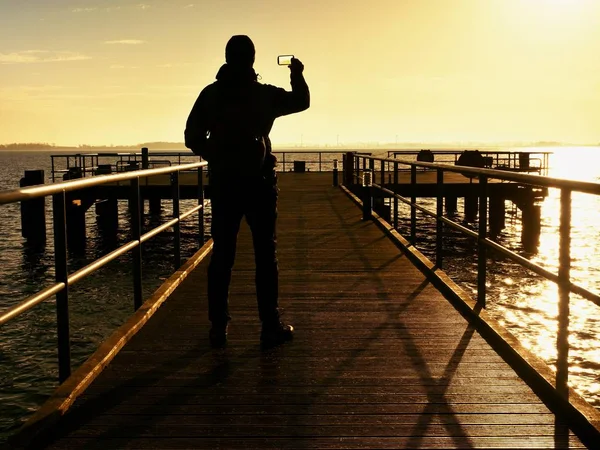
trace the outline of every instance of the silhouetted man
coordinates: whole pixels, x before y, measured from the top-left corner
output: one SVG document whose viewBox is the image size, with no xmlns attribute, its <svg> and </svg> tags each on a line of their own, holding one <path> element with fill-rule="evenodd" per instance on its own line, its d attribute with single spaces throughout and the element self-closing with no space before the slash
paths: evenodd
<svg viewBox="0 0 600 450">
<path fill-rule="evenodd" d="M 185 145 L 208 161 L 212 212 L 211 232 L 214 243 L 213 251 L 208 270 L 208 288 L 209 320 L 213 323 L 209 335 L 212 347 L 225 346 L 229 319 L 228 300 L 230 280 L 235 257 L 237 236 L 241 220 L 245 216 L 251 230 L 255 254 L 256 272 L 255 277 L 259 316 L 262 323 L 261 344 L 275 345 L 292 339 L 294 328 L 281 322 L 278 306 L 278 265 L 276 251 L 276 226 L 278 190 L 275 170 L 276 158 L 272 153 L 269 135 L 275 118 L 308 109 L 310 101 L 309 90 L 303 76 L 304 65 L 294 57 L 290 66 L 291 92 L 274 86 L 259 83 L 254 69 L 255 49 L 249 36 L 237 35 L 228 40 L 225 53 L 226 62 L 217 73 L 215 82 L 203 89 L 195 103 L 186 124 Z"/>
</svg>

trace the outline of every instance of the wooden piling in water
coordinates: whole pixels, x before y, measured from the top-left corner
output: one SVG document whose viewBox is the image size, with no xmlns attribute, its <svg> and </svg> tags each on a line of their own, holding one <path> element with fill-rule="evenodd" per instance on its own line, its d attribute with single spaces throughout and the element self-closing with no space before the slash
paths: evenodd
<svg viewBox="0 0 600 450">
<path fill-rule="evenodd" d="M 457 202 L 458 198 L 455 196 L 446 196 L 445 199 L 445 207 L 447 215 L 452 216 L 456 213 L 457 209 Z"/>
<path fill-rule="evenodd" d="M 149 208 L 150 214 L 155 215 L 160 215 L 161 213 L 162 208 L 161 199 L 158 197 L 151 197 L 148 199 L 149 203 Z"/>
<path fill-rule="evenodd" d="M 493 236 L 497 236 L 501 230 L 505 228 L 505 217 L 506 213 L 505 200 L 503 197 L 496 195 L 490 197 L 489 202 L 489 224 L 490 234 Z"/>
<path fill-rule="evenodd" d="M 478 196 L 474 194 L 472 195 L 465 196 L 464 201 L 464 216 L 466 222 L 473 222 L 476 220 L 478 212 Z"/>
<path fill-rule="evenodd" d="M 21 202 L 21 223 L 22 237 L 26 238 L 28 244 L 36 246 L 44 245 L 46 241 L 46 218 L 45 197 L 33 199 Z M 37 185 L 45 183 L 44 170 L 25 170 L 24 177 L 20 179 L 20 187 L 24 187 Z"/>
<path fill-rule="evenodd" d="M 110 196 L 99 199 L 95 201 L 95 210 L 99 229 L 103 232 L 109 234 L 110 237 L 116 236 L 118 229 L 118 201 L 116 197 Z M 104 165 L 99 165 L 95 172 L 95 175 L 112 174 L 112 166 L 109 164 L 102 164 Z"/>
<path fill-rule="evenodd" d="M 522 232 L 521 237 L 524 248 L 527 252 L 534 252 L 538 249 L 541 230 L 541 206 L 530 203 L 522 206 Z"/>
</svg>

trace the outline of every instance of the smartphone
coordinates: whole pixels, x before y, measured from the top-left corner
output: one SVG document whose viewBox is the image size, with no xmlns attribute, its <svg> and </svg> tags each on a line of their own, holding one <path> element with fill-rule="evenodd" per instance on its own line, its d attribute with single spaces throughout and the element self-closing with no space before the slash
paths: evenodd
<svg viewBox="0 0 600 450">
<path fill-rule="evenodd" d="M 294 58 L 294 55 L 279 55 L 277 59 L 278 63 L 278 65 L 282 65 L 289 66 L 291 63 L 292 58 Z"/>
</svg>

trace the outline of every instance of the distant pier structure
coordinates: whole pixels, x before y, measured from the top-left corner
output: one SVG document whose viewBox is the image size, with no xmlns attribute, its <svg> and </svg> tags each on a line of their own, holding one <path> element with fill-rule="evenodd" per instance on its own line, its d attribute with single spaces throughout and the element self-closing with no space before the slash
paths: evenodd
<svg viewBox="0 0 600 450">
<path fill-rule="evenodd" d="M 477 221 L 479 212 L 480 194 L 477 176 L 469 177 L 459 173 L 444 172 L 441 181 L 438 177 L 441 172 L 433 168 L 418 168 L 398 164 L 396 170 L 391 159 L 402 161 L 412 161 L 498 170 L 518 173 L 544 175 L 548 174 L 550 152 L 511 151 L 447 150 L 435 150 L 424 149 L 418 150 L 388 151 L 387 160 L 382 160 L 378 165 L 373 159 L 362 156 L 358 153 L 348 153 L 345 158 L 345 184 L 359 187 L 362 182 L 356 174 L 370 172 L 373 183 L 377 183 L 385 189 L 372 191 L 373 209 L 386 219 L 391 220 L 394 213 L 392 209 L 394 193 L 409 198 L 437 198 L 442 188 L 445 212 L 450 217 L 456 216 L 460 198 L 462 201 L 464 222 L 471 223 Z M 487 185 L 486 206 L 487 210 L 486 219 L 490 237 L 497 236 L 505 227 L 508 206 L 513 205 L 521 213 L 522 225 L 522 243 L 526 249 L 535 248 L 539 239 L 541 219 L 541 203 L 548 193 L 548 188 L 521 183 L 490 179 Z"/>
<path fill-rule="evenodd" d="M 439 194 L 435 169 L 399 170 L 395 176 L 390 161 L 377 171 L 371 159 L 369 168 L 361 157 L 372 153 L 358 150 L 345 153 L 340 151 L 278 152 L 279 170 L 299 172 L 310 171 L 311 163 L 314 171 L 333 171 L 337 177 L 338 159 L 344 159 L 344 182 L 349 186 L 362 183 L 359 179 L 349 180 L 348 175 L 356 177 L 361 171 L 370 170 L 374 182 L 379 182 L 390 191 L 410 197 L 435 197 Z M 142 148 L 140 152 L 55 154 L 51 156 L 51 182 L 57 182 L 95 176 L 155 168 L 198 161 L 199 157 L 190 152 L 181 153 L 170 151 L 150 152 L 148 148 Z M 85 248 L 86 230 L 86 212 L 94 206 L 99 229 L 108 236 L 115 235 L 118 230 L 119 201 L 131 201 L 131 183 L 127 181 L 85 189 L 69 193 L 65 209 L 69 246 L 73 249 Z M 547 175 L 550 152 L 443 150 L 389 150 L 387 157 L 393 159 L 468 166 Z M 540 223 L 540 202 L 547 194 L 547 189 L 514 183 L 490 182 L 488 187 L 489 197 L 489 235 L 497 235 L 505 226 L 507 200 L 513 203 L 523 214 L 523 242 L 534 242 L 539 235 Z M 172 200 L 176 194 L 180 199 L 199 199 L 199 189 L 203 198 L 208 197 L 208 175 L 205 170 L 200 176 L 195 172 L 182 172 L 175 181 L 171 176 L 161 175 L 140 179 L 140 190 L 143 212 L 147 203 L 149 214 L 161 214 L 163 200 Z M 465 222 L 471 222 L 477 219 L 479 196 L 473 185 L 478 181 L 460 174 L 446 173 L 443 187 L 446 213 L 451 216 L 457 212 L 459 199 L 463 199 Z M 46 237 L 46 204 L 43 198 L 21 202 L 22 235 L 31 245 L 44 245 Z M 373 207 L 386 218 L 391 218 L 390 196 L 380 192 L 373 199 Z M 44 170 L 27 170 L 20 182 L 21 187 L 44 184 Z"/>
</svg>

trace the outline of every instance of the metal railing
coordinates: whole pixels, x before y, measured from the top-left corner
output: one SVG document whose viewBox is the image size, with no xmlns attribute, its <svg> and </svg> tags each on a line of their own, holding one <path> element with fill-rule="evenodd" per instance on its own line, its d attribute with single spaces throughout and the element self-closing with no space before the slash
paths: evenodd
<svg viewBox="0 0 600 450">
<path fill-rule="evenodd" d="M 333 170 L 334 161 L 336 161 L 349 151 L 345 150 L 331 151 L 299 151 L 290 150 L 286 151 L 273 151 L 273 154 L 278 157 L 278 165 L 280 170 L 284 172 L 294 169 L 294 162 L 304 162 L 310 165 L 314 165 L 318 172 L 329 171 Z M 358 154 L 371 155 L 371 153 L 360 153 Z M 290 161 L 290 155 L 292 155 L 292 160 Z M 308 168 L 310 171 L 310 166 Z"/>
<path fill-rule="evenodd" d="M 198 212 L 199 242 L 202 246 L 204 239 L 204 212 L 203 173 L 206 162 L 195 163 L 109 175 L 104 175 L 46 185 L 40 185 L 0 192 L 0 205 L 15 203 L 52 195 L 55 262 L 55 284 L 40 291 L 4 311 L 0 312 L 0 327 L 56 294 L 58 345 L 59 380 L 61 384 L 71 373 L 69 309 L 69 287 L 76 283 L 127 252 L 133 252 L 133 285 L 134 309 L 137 310 L 142 304 L 142 259 L 141 248 L 142 244 L 168 228 L 174 228 L 174 267 L 176 271 L 181 265 L 181 245 L 180 222 Z M 131 240 L 118 248 L 73 273 L 69 273 L 67 258 L 67 194 L 72 192 L 120 181 L 130 181 Z M 140 179 L 162 174 L 170 174 L 173 206 L 172 219 L 142 234 L 142 217 L 140 187 Z M 198 205 L 184 212 L 180 212 L 179 177 L 181 171 L 197 171 L 198 181 Z"/>
<path fill-rule="evenodd" d="M 555 283 L 558 287 L 559 299 L 558 312 L 557 357 L 556 390 L 568 398 L 568 352 L 569 306 L 571 293 L 576 294 L 600 307 L 600 296 L 571 281 L 571 201 L 573 192 L 600 195 L 600 184 L 596 183 L 570 180 L 507 171 L 385 158 L 368 157 L 354 154 L 344 157 L 344 183 L 348 185 L 359 185 L 362 192 L 364 219 L 370 218 L 374 190 L 378 190 L 391 198 L 394 203 L 394 216 L 392 226 L 398 230 L 398 201 L 410 206 L 410 236 L 408 240 L 411 245 L 416 246 L 416 220 L 418 211 L 434 219 L 436 223 L 435 268 L 443 268 L 443 247 L 444 227 L 449 227 L 475 239 L 477 244 L 477 302 L 484 308 L 486 303 L 487 250 L 492 249 L 540 276 Z M 488 238 L 488 182 L 491 178 L 522 185 L 560 189 L 560 211 L 558 272 L 554 273 L 514 252 L 498 243 Z M 473 190 L 477 190 L 479 205 L 478 230 L 474 231 L 448 218 L 443 216 L 444 188 L 444 172 L 458 173 L 478 180 L 478 185 L 473 183 Z M 434 211 L 417 204 L 416 196 L 417 174 L 418 167 L 436 171 L 436 210 Z M 398 194 L 394 189 L 398 184 L 398 176 L 401 166 L 408 166 L 410 170 L 410 199 Z M 385 176 L 393 177 L 392 190 L 385 186 Z"/>
<path fill-rule="evenodd" d="M 51 155 L 51 176 L 52 182 L 60 181 L 66 175 L 75 170 L 78 177 L 94 176 L 99 173 L 118 173 L 126 171 L 151 168 L 158 165 L 162 166 L 170 163 L 180 165 L 188 161 L 202 160 L 190 151 L 185 152 L 169 151 L 153 151 L 149 152 L 147 148 L 143 148 L 141 152 L 113 152 L 91 153 L 67 153 Z M 348 150 L 307 151 L 299 150 L 289 150 L 285 151 L 273 151 L 274 155 L 278 157 L 278 169 L 284 172 L 294 169 L 294 163 L 303 162 L 307 165 L 306 169 L 320 172 L 333 170 L 333 162 L 340 159 Z M 371 155 L 371 153 L 357 153 L 360 154 Z"/>
<path fill-rule="evenodd" d="M 547 175 L 549 166 L 549 156 L 553 153 L 548 151 L 533 151 L 521 150 L 517 151 L 485 150 L 478 150 L 483 159 L 483 167 L 504 170 L 510 170 L 514 171 Z M 389 150 L 387 153 L 388 158 L 393 157 L 394 159 L 399 158 L 404 160 L 413 158 L 417 159 L 422 152 L 428 152 L 434 160 L 420 160 L 424 162 L 434 162 L 452 164 L 456 164 L 459 158 L 466 150 L 436 149 L 432 150 L 426 149 L 421 150 Z"/>
<path fill-rule="evenodd" d="M 80 177 L 94 176 L 98 174 L 116 173 L 149 168 L 174 164 L 179 165 L 201 161 L 200 157 L 191 152 L 159 151 L 150 153 L 148 148 L 142 148 L 140 152 L 110 152 L 88 153 L 66 153 L 50 155 L 51 161 L 51 178 L 54 183 L 75 169 Z"/>
</svg>

